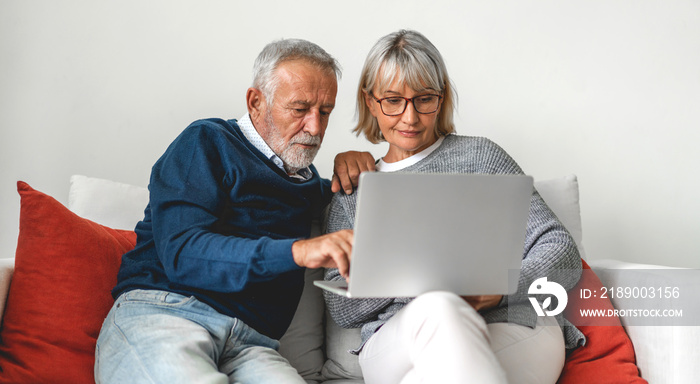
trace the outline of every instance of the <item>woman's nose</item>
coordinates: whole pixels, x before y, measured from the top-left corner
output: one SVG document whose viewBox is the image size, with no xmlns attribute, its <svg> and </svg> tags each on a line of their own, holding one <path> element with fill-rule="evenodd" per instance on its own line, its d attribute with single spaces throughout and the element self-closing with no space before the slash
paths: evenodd
<svg viewBox="0 0 700 384">
<path fill-rule="evenodd" d="M 410 125 L 415 124 L 418 120 L 418 113 L 415 108 L 413 101 L 407 101 L 408 104 L 402 115 L 402 121 L 405 123 Z"/>
</svg>

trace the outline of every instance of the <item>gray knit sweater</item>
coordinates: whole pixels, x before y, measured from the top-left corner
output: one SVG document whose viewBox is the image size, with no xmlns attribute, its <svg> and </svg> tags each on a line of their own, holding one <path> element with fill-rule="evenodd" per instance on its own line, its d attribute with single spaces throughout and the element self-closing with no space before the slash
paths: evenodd
<svg viewBox="0 0 700 384">
<path fill-rule="evenodd" d="M 569 291 L 578 281 L 581 274 L 581 260 L 573 239 L 536 191 L 533 191 L 526 235 L 521 272 L 517 292 L 504 297 L 499 306 L 481 312 L 487 323 L 509 321 L 533 328 L 538 318 L 528 299 L 527 292 L 530 285 L 535 279 L 546 276 L 549 281 L 556 281 Z M 522 174 L 520 167 L 500 146 L 485 138 L 448 135 L 440 146 L 423 160 L 402 170 L 406 173 L 465 173 L 488 174 Z M 350 299 L 324 291 L 324 296 L 329 312 L 338 325 L 345 328 L 361 328 L 362 344 L 353 352 L 358 353 L 366 341 L 387 321 L 412 299 L 405 298 L 385 299 Z M 328 233 L 344 229 L 352 229 L 355 217 L 357 193 L 346 195 L 342 191 L 334 195 L 329 208 L 325 230 Z M 567 349 L 574 348 L 585 343 L 584 335 L 560 315 L 557 319 L 563 330 Z M 325 280 L 342 280 L 337 269 L 327 269 Z"/>
</svg>

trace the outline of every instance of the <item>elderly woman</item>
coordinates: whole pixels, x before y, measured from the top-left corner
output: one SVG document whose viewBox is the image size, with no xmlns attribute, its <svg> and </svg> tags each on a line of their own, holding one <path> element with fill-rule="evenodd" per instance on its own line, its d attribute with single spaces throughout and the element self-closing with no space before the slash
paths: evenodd
<svg viewBox="0 0 700 384">
<path fill-rule="evenodd" d="M 528 287 L 538 277 L 548 277 L 568 290 L 574 286 L 581 274 L 581 260 L 573 239 L 537 193 L 533 190 L 519 285 L 516 293 L 506 296 L 460 297 L 448 292 L 431 292 L 415 298 L 349 299 L 323 291 L 332 317 L 343 328 L 361 328 L 362 343 L 352 353 L 359 354 L 359 361 L 366 383 L 373 384 L 433 382 L 438 383 L 556 383 L 563 366 L 566 348 L 577 347 L 584 339 L 582 334 L 562 317 L 538 317 L 527 298 Z M 374 143 L 385 141 L 390 145 L 386 155 L 378 161 L 376 168 L 380 172 L 512 174 L 523 174 L 522 170 L 504 150 L 486 138 L 454 135 L 453 113 L 456 96 L 441 55 L 429 40 L 418 32 L 402 30 L 381 38 L 367 55 L 356 95 L 360 121 L 354 131 Z M 330 206 L 326 232 L 353 228 L 357 193 L 347 194 L 340 192 L 335 195 Z M 343 279 L 336 268 L 326 271 L 326 280 Z"/>
</svg>

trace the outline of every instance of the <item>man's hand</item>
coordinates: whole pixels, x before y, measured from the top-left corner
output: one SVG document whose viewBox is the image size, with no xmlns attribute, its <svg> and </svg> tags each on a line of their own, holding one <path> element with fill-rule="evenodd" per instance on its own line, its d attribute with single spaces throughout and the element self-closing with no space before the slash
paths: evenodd
<svg viewBox="0 0 700 384">
<path fill-rule="evenodd" d="M 353 231 L 346 229 L 310 239 L 295 241 L 292 246 L 292 251 L 295 263 L 300 266 L 308 268 L 338 268 L 341 275 L 347 280 L 349 276 L 349 269 L 350 257 L 352 249 Z"/>
<path fill-rule="evenodd" d="M 368 171 L 375 171 L 375 160 L 369 152 L 348 151 L 337 155 L 334 160 L 334 172 L 332 180 L 332 192 L 336 193 L 342 188 L 346 194 L 351 194 L 354 186 L 358 186 L 359 177 L 360 173 Z"/>
<path fill-rule="evenodd" d="M 478 296 L 462 296 L 463 299 L 469 304 L 477 311 L 490 308 L 495 307 L 499 304 L 502 299 L 503 295 L 482 295 Z"/>
</svg>

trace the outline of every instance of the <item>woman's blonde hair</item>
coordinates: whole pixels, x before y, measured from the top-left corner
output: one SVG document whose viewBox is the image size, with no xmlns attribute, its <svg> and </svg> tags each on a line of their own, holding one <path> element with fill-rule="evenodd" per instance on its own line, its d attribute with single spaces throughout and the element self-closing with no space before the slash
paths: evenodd
<svg viewBox="0 0 700 384">
<path fill-rule="evenodd" d="M 424 36 L 418 32 L 410 30 L 400 30 L 381 38 L 370 51 L 366 59 L 361 74 L 357 92 L 358 125 L 352 130 L 359 136 L 362 132 L 369 141 L 376 144 L 384 140 L 376 119 L 371 113 L 365 102 L 365 96 L 375 90 L 380 93 L 387 89 L 394 81 L 405 84 L 412 89 L 417 90 L 428 88 L 439 92 L 443 98 L 436 124 L 436 136 L 445 136 L 455 131 L 453 117 L 457 96 L 447 72 L 446 66 L 440 53 L 434 45 Z"/>
</svg>

